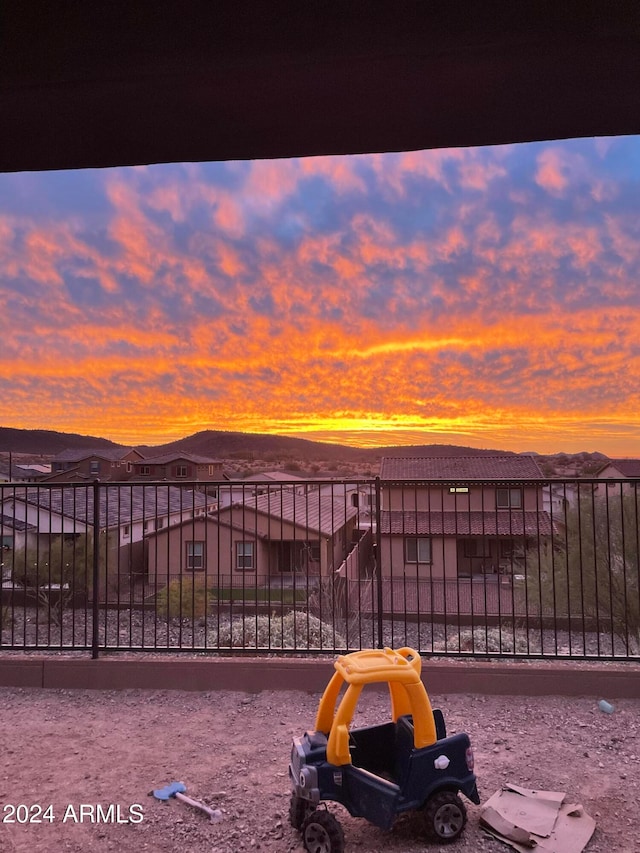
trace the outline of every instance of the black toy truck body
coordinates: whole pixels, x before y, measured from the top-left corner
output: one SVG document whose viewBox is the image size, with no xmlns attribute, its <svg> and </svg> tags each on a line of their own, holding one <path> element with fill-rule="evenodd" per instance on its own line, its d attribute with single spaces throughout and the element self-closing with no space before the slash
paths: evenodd
<svg viewBox="0 0 640 853">
<path fill-rule="evenodd" d="M 314 853 L 342 853 L 344 842 L 342 830 L 334 816 L 321 805 L 329 800 L 339 803 L 354 817 L 362 817 L 382 829 L 390 829 L 399 815 L 410 810 L 423 813 L 425 836 L 441 843 L 456 840 L 466 824 L 466 811 L 458 793 L 479 804 L 470 738 L 464 732 L 447 737 L 442 712 L 432 709 L 420 677 L 421 659 L 413 649 L 405 649 L 366 650 L 339 657 L 335 664 L 336 671 L 320 702 L 315 729 L 293 739 L 289 772 L 292 791 L 290 817 L 292 824 L 302 832 L 305 848 Z M 387 683 L 391 694 L 392 720 L 381 724 L 352 729 L 350 725 L 363 685 L 381 681 Z M 347 687 L 336 711 L 335 706 L 345 682 Z"/>
</svg>

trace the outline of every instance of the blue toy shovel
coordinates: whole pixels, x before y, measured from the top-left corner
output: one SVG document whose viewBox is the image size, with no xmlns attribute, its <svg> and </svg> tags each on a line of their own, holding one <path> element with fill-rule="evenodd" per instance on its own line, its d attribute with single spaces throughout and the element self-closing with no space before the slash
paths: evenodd
<svg viewBox="0 0 640 853">
<path fill-rule="evenodd" d="M 171 798 L 176 798 L 204 812 L 209 815 L 211 823 L 219 822 L 222 818 L 222 812 L 218 809 L 211 809 L 203 803 L 185 795 L 186 787 L 183 782 L 175 781 L 160 789 L 153 790 L 152 794 L 156 799 L 165 801 Z"/>
</svg>

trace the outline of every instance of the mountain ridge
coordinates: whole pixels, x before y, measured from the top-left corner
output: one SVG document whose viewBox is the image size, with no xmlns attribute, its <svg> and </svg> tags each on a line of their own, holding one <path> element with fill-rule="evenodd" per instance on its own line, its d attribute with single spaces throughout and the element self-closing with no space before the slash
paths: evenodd
<svg viewBox="0 0 640 853">
<path fill-rule="evenodd" d="M 266 454 L 300 458 L 304 460 L 314 459 L 364 461 L 383 456 L 404 455 L 518 455 L 510 451 L 495 449 L 482 449 L 456 445 L 433 444 L 415 445 L 395 445 L 361 448 L 294 437 L 269 434 L 207 430 L 161 445 L 134 445 L 145 457 L 157 456 L 175 452 L 188 453 L 216 458 L 222 457 Z M 127 447 L 132 445 L 124 445 L 99 437 L 45 430 L 27 430 L 0 426 L 0 452 L 27 453 L 53 456 L 67 449 L 88 450 Z"/>
<path fill-rule="evenodd" d="M 370 462 L 384 456 L 403 456 L 526 455 L 500 449 L 480 448 L 448 444 L 394 445 L 360 448 L 281 435 L 213 430 L 204 430 L 174 441 L 159 445 L 134 445 L 144 456 L 149 457 L 173 453 L 188 453 L 216 458 L 247 459 L 267 457 L 266 461 L 276 458 L 336 462 Z M 36 454 L 40 456 L 54 456 L 67 449 L 85 450 L 130 447 L 100 437 L 46 430 L 28 430 L 0 426 L 0 453 Z M 526 453 L 541 460 L 561 456 L 590 458 L 594 460 L 608 460 L 607 455 L 597 452 L 542 454 L 533 451 Z"/>
</svg>

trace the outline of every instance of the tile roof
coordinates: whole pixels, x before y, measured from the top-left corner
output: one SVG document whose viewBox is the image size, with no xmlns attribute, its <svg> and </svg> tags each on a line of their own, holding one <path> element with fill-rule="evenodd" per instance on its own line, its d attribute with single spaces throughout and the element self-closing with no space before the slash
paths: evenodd
<svg viewBox="0 0 640 853">
<path fill-rule="evenodd" d="M 269 471 L 267 472 L 260 472 L 250 475 L 242 480 L 244 482 L 277 481 L 288 482 L 305 482 L 304 478 L 297 475 L 280 471 Z"/>
<path fill-rule="evenodd" d="M 459 481 L 476 480 L 504 480 L 509 479 L 532 480 L 545 479 L 533 457 L 528 455 L 475 455 L 469 456 L 422 457 L 383 457 L 381 464 L 381 479 L 386 480 L 455 480 Z"/>
<path fill-rule="evenodd" d="M 91 458 L 96 457 L 110 461 L 120 461 L 129 453 L 136 449 L 131 447 L 117 448 L 75 449 L 67 449 L 59 453 L 53 457 L 53 462 L 79 462 Z"/>
<path fill-rule="evenodd" d="M 158 456 L 150 456 L 143 459 L 134 461 L 133 465 L 165 465 L 184 460 L 197 464 L 222 464 L 221 460 L 209 457 L 201 456 L 184 452 L 180 453 L 165 454 Z"/>
<path fill-rule="evenodd" d="M 23 520 L 2 514 L 0 516 L 0 526 L 6 529 L 13 529 L 20 532 L 37 530 L 36 526 Z"/>
<path fill-rule="evenodd" d="M 611 459 L 598 471 L 598 475 L 607 468 L 612 467 L 618 471 L 622 477 L 636 478 L 640 478 L 640 459 L 633 459 L 628 458 L 624 459 Z"/>
<path fill-rule="evenodd" d="M 206 506 L 206 497 L 202 493 L 173 486 L 144 486 L 140 485 L 126 486 L 117 486 L 100 486 L 99 522 L 101 527 L 109 528 L 145 519 L 149 519 L 170 514 L 183 513 Z M 57 514 L 88 524 L 93 524 L 93 487 L 72 485 L 65 488 L 50 488 L 15 489 L 10 498 L 17 500 L 26 500 L 31 505 L 47 509 Z"/>
<path fill-rule="evenodd" d="M 340 530 L 348 521 L 357 515 L 357 509 L 340 500 L 336 501 L 328 497 L 323 497 L 316 493 L 310 496 L 299 496 L 285 490 L 278 490 L 246 501 L 242 504 L 227 508 L 226 512 L 241 512 L 243 506 L 251 510 L 255 508 L 258 513 L 286 521 L 322 534 L 331 535 Z"/>
<path fill-rule="evenodd" d="M 487 536 L 492 535 L 503 536 L 534 535 L 548 536 L 552 535 L 552 524 L 548 512 L 522 511 L 502 511 L 488 512 L 475 511 L 467 512 L 385 511 L 381 512 L 381 535 L 394 535 Z"/>
</svg>

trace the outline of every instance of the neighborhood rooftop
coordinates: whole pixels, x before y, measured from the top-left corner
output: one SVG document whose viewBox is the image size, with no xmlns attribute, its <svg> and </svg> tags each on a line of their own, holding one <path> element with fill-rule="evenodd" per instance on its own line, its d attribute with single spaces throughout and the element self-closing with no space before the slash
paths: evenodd
<svg viewBox="0 0 640 853">
<path fill-rule="evenodd" d="M 207 501 L 205 495 L 197 491 L 192 491 L 173 486 L 152 486 L 134 485 L 123 489 L 117 486 L 100 486 L 99 524 L 102 528 L 170 514 L 187 512 L 191 510 L 204 508 Z M 11 500 L 25 501 L 29 504 L 89 524 L 93 524 L 93 487 L 85 486 L 45 489 L 40 488 L 18 489 L 11 493 Z"/>
<path fill-rule="evenodd" d="M 10 529 L 17 531 L 37 530 L 36 526 L 25 521 L 8 515 L 0 514 L 0 527 Z"/>
<path fill-rule="evenodd" d="M 344 526 L 346 522 L 357 515 L 357 509 L 340 500 L 335 500 L 330 497 L 323 497 L 316 494 L 306 497 L 297 495 L 284 491 L 268 493 L 232 506 L 227 512 L 242 513 L 243 509 L 254 509 L 259 513 L 298 525 L 319 533 L 331 535 Z"/>
<path fill-rule="evenodd" d="M 146 457 L 140 460 L 139 464 L 147 464 L 160 465 L 169 464 L 178 460 L 182 460 L 189 461 L 195 464 L 222 464 L 221 460 L 215 458 L 202 456 L 190 453 L 182 452 L 175 452 L 173 453 Z"/>
<path fill-rule="evenodd" d="M 121 461 L 125 455 L 135 450 L 135 448 L 128 448 L 118 447 L 116 448 L 107 448 L 77 449 L 69 448 L 55 455 L 53 462 L 78 462 L 92 457 L 96 457 L 110 461 Z"/>
<path fill-rule="evenodd" d="M 381 464 L 381 480 L 434 480 L 438 479 L 463 481 L 472 480 L 506 480 L 510 479 L 531 480 L 545 479 L 534 458 L 528 455 L 477 455 L 479 456 L 419 457 L 383 457 Z"/>
<path fill-rule="evenodd" d="M 601 467 L 597 473 L 601 473 L 605 469 L 610 467 L 616 469 L 622 476 L 630 478 L 640 478 L 640 459 L 628 458 L 624 458 L 622 459 L 610 459 Z"/>
</svg>

